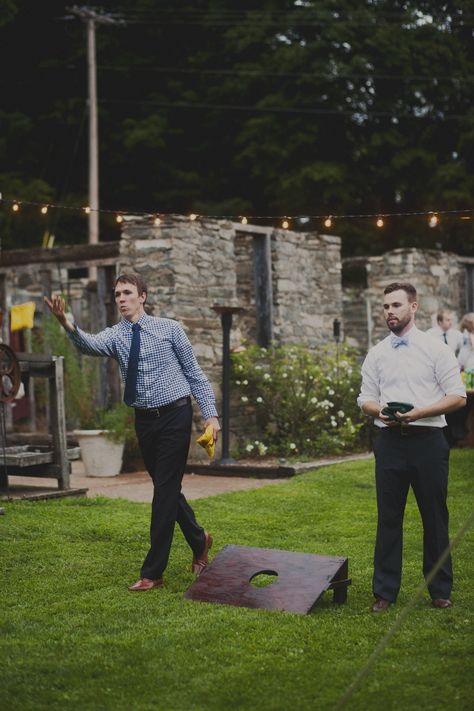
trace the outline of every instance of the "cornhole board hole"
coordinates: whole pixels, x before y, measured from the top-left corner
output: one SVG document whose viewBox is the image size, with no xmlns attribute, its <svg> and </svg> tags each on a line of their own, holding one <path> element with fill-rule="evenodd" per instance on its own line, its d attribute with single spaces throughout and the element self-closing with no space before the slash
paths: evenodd
<svg viewBox="0 0 474 711">
<path fill-rule="evenodd" d="M 340 604 L 347 600 L 347 588 L 351 581 L 348 577 L 348 559 L 280 550 L 231 545 L 226 545 L 184 594 L 184 598 L 196 601 L 218 603 L 252 608 L 275 609 L 305 614 L 311 612 L 318 600 L 326 590 L 333 589 L 333 602 Z M 264 574 L 275 577 L 275 581 L 265 587 L 256 587 L 251 581 Z"/>
</svg>

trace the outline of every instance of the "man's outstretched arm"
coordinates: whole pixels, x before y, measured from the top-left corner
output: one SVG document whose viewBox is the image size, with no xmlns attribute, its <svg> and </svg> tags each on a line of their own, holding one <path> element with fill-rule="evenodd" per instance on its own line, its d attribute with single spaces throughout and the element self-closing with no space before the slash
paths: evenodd
<svg viewBox="0 0 474 711">
<path fill-rule="evenodd" d="M 111 329 L 107 328 L 103 331 L 97 334 L 90 334 L 83 331 L 72 323 L 66 316 L 64 299 L 58 295 L 53 295 L 51 299 L 45 296 L 44 300 L 52 313 L 66 331 L 72 343 L 83 353 L 93 356 L 107 356 L 116 357 L 113 339 L 111 336 Z"/>
</svg>

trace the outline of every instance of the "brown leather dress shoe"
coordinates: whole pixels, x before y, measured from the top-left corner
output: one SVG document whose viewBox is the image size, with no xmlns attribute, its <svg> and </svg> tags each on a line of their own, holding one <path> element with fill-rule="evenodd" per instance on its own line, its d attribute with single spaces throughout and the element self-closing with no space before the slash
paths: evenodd
<svg viewBox="0 0 474 711">
<path fill-rule="evenodd" d="M 199 576 L 204 569 L 208 564 L 208 552 L 212 546 L 213 542 L 212 536 L 205 530 L 205 543 L 204 548 L 202 552 L 199 556 L 193 555 L 192 566 L 192 571 L 195 575 Z"/>
<path fill-rule="evenodd" d="M 444 609 L 452 607 L 452 602 L 448 599 L 438 598 L 432 600 L 432 604 L 434 608 Z"/>
<path fill-rule="evenodd" d="M 389 601 L 385 599 L 378 597 L 373 605 L 372 604 L 371 611 L 374 612 L 381 612 L 385 611 L 389 608 L 392 603 Z"/>
<path fill-rule="evenodd" d="M 127 588 L 130 591 L 145 591 L 157 588 L 163 587 L 163 579 L 158 579 L 154 580 L 146 578 L 140 578 L 137 582 Z"/>
</svg>

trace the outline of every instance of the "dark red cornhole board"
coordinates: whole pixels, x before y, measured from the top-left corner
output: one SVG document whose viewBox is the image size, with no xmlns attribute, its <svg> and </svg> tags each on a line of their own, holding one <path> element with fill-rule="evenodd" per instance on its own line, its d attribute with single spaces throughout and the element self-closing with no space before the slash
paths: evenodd
<svg viewBox="0 0 474 711">
<path fill-rule="evenodd" d="M 344 603 L 347 598 L 347 587 L 351 582 L 348 578 L 348 559 L 280 550 L 231 545 L 226 545 L 183 596 L 194 601 L 218 603 L 253 608 L 275 609 L 306 614 L 310 612 L 326 589 L 334 589 L 333 602 Z M 257 587 L 251 584 L 251 579 L 262 573 L 277 575 L 276 581 L 265 587 Z"/>
</svg>

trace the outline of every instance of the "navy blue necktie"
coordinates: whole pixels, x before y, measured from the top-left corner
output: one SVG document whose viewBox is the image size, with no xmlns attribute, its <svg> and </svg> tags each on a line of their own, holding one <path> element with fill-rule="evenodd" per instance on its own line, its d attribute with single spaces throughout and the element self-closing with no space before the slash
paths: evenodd
<svg viewBox="0 0 474 711">
<path fill-rule="evenodd" d="M 443 334 L 444 341 L 447 345 L 448 344 L 447 337 L 447 335 L 445 331 Z"/>
<path fill-rule="evenodd" d="M 124 398 L 124 402 L 128 405 L 132 405 L 136 398 L 136 386 L 138 369 L 138 365 L 140 349 L 140 326 L 137 322 L 132 325 L 132 338 L 128 362 L 125 385 Z"/>
</svg>

